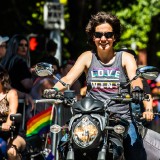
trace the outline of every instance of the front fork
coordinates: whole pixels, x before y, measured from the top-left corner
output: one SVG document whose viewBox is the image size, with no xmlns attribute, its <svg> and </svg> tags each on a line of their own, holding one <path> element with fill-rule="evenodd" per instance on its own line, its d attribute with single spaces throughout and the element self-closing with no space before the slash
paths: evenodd
<svg viewBox="0 0 160 160">
<path fill-rule="evenodd" d="M 72 138 L 70 138 L 70 140 L 68 144 L 68 149 L 67 156 L 66 160 L 75 160 L 74 151 L 72 145 Z"/>
</svg>

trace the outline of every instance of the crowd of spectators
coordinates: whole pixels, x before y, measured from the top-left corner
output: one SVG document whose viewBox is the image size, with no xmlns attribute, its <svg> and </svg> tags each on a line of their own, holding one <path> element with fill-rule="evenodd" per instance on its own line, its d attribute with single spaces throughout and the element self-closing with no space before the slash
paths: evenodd
<svg viewBox="0 0 160 160">
<path fill-rule="evenodd" d="M 58 80 L 51 76 L 45 77 L 39 77 L 35 74 L 34 69 L 35 65 L 31 66 L 30 54 L 29 49 L 29 42 L 26 36 L 17 34 L 9 38 L 8 36 L 0 36 L 0 66 L 8 73 L 10 80 L 9 82 L 11 86 L 16 92 L 19 100 L 24 99 L 24 103 L 18 103 L 17 110 L 15 107 L 14 113 L 19 112 L 17 113 L 25 114 L 25 127 L 23 128 L 21 122 L 21 126 L 18 126 L 18 134 L 25 139 L 26 131 L 26 124 L 28 120 L 36 114 L 46 109 L 47 105 L 43 103 L 35 104 L 34 100 L 42 98 L 42 94 L 44 89 L 52 87 Z M 59 79 L 67 73 L 73 65 L 74 61 L 70 60 L 65 61 L 65 65 L 63 62 L 63 66 L 59 66 L 59 61 L 55 58 L 56 48 L 57 50 L 57 45 L 53 40 L 49 39 L 46 43 L 46 48 L 44 56 L 40 58 L 37 62 L 44 62 L 49 63 L 53 65 L 54 71 L 55 76 Z M 73 86 L 78 96 L 80 95 L 80 83 L 77 79 L 74 86 Z M 5 95 L 10 94 L 7 92 L 2 94 L 0 98 L 1 102 L 4 99 Z M 15 150 L 12 156 L 12 160 L 15 158 L 20 159 L 20 157 L 15 156 L 17 150 Z M 13 145 L 16 145 L 15 149 L 20 145 L 21 141 Z M 12 106 L 7 105 L 10 112 Z M 8 116 L 12 113 L 7 112 L 6 116 Z M 11 102 L 7 99 L 6 103 Z M 25 103 L 25 109 L 23 108 Z M 48 104 L 49 107 L 52 104 Z M 3 106 L 0 109 L 3 110 Z M 1 118 L 4 115 L 0 115 Z M 7 121 L 2 123 L 7 123 Z"/>
</svg>

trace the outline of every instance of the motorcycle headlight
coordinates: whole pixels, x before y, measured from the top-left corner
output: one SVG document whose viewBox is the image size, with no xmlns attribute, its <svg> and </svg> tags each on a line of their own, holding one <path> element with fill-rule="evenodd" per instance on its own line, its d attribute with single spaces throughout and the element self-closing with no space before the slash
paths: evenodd
<svg viewBox="0 0 160 160">
<path fill-rule="evenodd" d="M 84 117 L 74 126 L 72 131 L 73 135 L 73 139 L 76 144 L 77 145 L 82 148 L 85 148 L 93 144 L 96 139 L 98 135 L 98 127 L 95 122 L 94 124 L 87 116 Z"/>
</svg>

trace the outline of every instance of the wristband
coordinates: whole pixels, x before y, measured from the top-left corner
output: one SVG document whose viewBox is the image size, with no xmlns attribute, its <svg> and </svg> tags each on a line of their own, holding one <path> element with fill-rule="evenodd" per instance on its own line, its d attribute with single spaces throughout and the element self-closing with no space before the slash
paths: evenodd
<svg viewBox="0 0 160 160">
<path fill-rule="evenodd" d="M 54 87 L 53 89 L 58 92 L 59 90 L 59 89 Z"/>
</svg>

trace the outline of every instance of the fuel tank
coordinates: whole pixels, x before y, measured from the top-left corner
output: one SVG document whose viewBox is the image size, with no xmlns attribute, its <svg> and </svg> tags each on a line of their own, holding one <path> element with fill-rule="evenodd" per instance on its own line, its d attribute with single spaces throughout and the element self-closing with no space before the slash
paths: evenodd
<svg viewBox="0 0 160 160">
<path fill-rule="evenodd" d="M 77 102 L 73 105 L 73 113 L 83 113 L 81 114 L 88 113 L 97 113 L 104 112 L 104 103 L 101 101 L 94 99 L 90 97 L 84 97 L 83 99 Z"/>
</svg>

